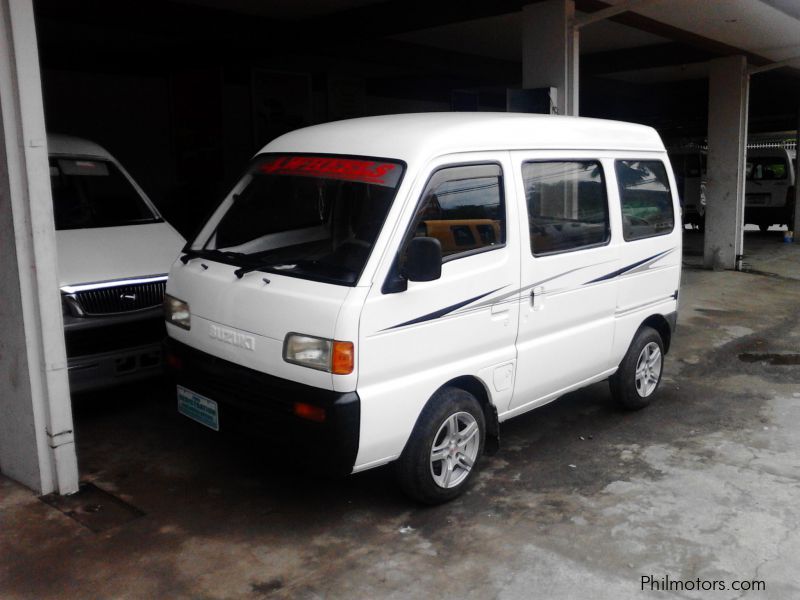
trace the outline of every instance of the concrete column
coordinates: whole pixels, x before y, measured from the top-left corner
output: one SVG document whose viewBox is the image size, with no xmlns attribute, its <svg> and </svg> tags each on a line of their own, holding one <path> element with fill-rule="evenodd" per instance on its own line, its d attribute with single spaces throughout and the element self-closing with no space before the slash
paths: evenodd
<svg viewBox="0 0 800 600">
<path fill-rule="evenodd" d="M 53 492 L 72 493 L 78 490 L 78 477 L 57 271 L 55 236 L 40 75 L 32 0 L 0 0 L 0 284 L 2 288 L 0 303 L 0 471 L 42 494 Z"/>
<path fill-rule="evenodd" d="M 578 116 L 579 33 L 573 26 L 575 14 L 575 0 L 545 0 L 545 1 L 523 7 L 523 89 L 551 87 L 557 88 L 557 102 L 558 114 Z"/>
<path fill-rule="evenodd" d="M 794 163 L 795 171 L 794 198 L 794 222 L 789 224 L 789 229 L 794 232 L 794 238 L 796 243 L 800 243 L 800 107 L 798 107 L 797 118 L 797 128 L 795 136 L 795 150 L 796 154 Z"/>
<path fill-rule="evenodd" d="M 747 139 L 747 120 L 749 89 L 749 78 L 746 58 L 742 56 L 731 56 L 710 61 L 708 136 L 708 163 L 706 199 L 704 253 L 704 264 L 707 268 L 736 269 L 741 267 L 736 258 L 743 253 L 744 190 L 745 182 L 745 159 Z"/>
</svg>

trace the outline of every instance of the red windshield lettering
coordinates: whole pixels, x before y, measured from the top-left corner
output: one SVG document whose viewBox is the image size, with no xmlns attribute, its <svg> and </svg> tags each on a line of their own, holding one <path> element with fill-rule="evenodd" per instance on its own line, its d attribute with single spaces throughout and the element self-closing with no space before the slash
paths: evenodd
<svg viewBox="0 0 800 600">
<path fill-rule="evenodd" d="M 305 156 L 281 156 L 264 163 L 258 168 L 261 172 L 269 174 L 323 177 L 368 183 L 385 184 L 384 176 L 396 169 L 397 165 L 393 164 L 351 159 Z"/>
<path fill-rule="evenodd" d="M 396 165 L 392 164 L 381 164 L 376 167 L 374 171 L 374 177 L 378 178 L 383 177 L 387 173 L 395 169 Z"/>
<path fill-rule="evenodd" d="M 285 157 L 279 157 L 270 162 L 265 163 L 260 166 L 260 171 L 267 173 L 271 173 L 280 170 L 284 165 L 286 161 Z"/>
</svg>

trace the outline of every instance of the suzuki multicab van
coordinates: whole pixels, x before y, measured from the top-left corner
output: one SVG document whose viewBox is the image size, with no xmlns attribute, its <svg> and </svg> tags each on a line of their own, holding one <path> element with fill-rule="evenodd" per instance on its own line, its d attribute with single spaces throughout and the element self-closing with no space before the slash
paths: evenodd
<svg viewBox="0 0 800 600">
<path fill-rule="evenodd" d="M 613 396 L 626 408 L 647 406 L 658 388 L 676 320 L 681 260 L 678 194 L 665 149 L 655 130 L 644 126 L 591 119 L 539 115 L 438 113 L 364 118 L 309 127 L 282 136 L 266 146 L 170 270 L 164 309 L 169 338 L 168 358 L 177 378 L 178 411 L 217 431 L 250 427 L 266 442 L 282 442 L 290 459 L 303 457 L 330 471 L 350 474 L 395 461 L 401 488 L 424 503 L 440 503 L 458 496 L 469 483 L 484 451 L 497 449 L 499 423 L 547 403 L 572 390 L 610 378 Z"/>
</svg>

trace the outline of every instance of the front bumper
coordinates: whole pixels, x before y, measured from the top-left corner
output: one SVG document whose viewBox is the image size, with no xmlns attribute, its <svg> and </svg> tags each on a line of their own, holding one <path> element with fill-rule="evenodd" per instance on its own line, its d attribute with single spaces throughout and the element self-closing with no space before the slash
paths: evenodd
<svg viewBox="0 0 800 600">
<path fill-rule="evenodd" d="M 232 430 L 246 433 L 271 446 L 277 446 L 287 451 L 287 455 L 316 469 L 332 475 L 344 475 L 352 472 L 358 449 L 360 425 L 360 400 L 356 392 L 341 393 L 314 387 L 269 375 L 210 355 L 168 338 L 164 346 L 168 364 L 177 384 L 217 402 L 220 431 Z M 294 402 L 307 403 L 325 410 L 325 422 L 315 422 L 303 419 L 294 414 Z"/>
<path fill-rule="evenodd" d="M 130 314 L 98 317 L 65 317 L 64 321 L 70 390 L 74 393 L 96 390 L 140 380 L 158 375 L 163 372 L 162 363 L 162 342 L 166 334 L 161 308 L 151 309 Z"/>
</svg>

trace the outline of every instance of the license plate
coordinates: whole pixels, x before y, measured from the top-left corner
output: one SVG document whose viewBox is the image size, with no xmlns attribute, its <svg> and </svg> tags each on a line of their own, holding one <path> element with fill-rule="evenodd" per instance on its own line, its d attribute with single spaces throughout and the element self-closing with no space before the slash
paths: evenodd
<svg viewBox="0 0 800 600">
<path fill-rule="evenodd" d="M 219 431 L 219 423 L 218 406 L 216 402 L 186 388 L 181 386 L 177 386 L 178 412 L 216 431 Z"/>
</svg>

